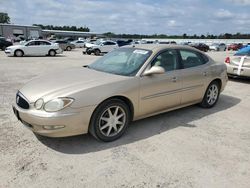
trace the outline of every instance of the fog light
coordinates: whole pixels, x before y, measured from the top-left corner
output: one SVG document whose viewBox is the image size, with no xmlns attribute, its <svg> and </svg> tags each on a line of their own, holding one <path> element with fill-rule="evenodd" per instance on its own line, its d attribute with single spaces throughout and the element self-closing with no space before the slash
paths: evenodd
<svg viewBox="0 0 250 188">
<path fill-rule="evenodd" d="M 43 126 L 44 129 L 49 130 L 53 130 L 60 129 L 66 127 L 63 125 L 47 125 Z"/>
</svg>

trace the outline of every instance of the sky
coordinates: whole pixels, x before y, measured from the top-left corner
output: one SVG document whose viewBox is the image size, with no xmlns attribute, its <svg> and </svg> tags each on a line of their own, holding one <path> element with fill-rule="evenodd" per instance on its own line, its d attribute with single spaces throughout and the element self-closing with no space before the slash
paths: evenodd
<svg viewBox="0 0 250 188">
<path fill-rule="evenodd" d="M 186 33 L 190 35 L 197 34 L 199 35 L 231 33 L 250 33 L 250 0 L 160 0 L 86 0 L 0 0 L 0 12 L 4 12 L 8 13 L 12 23 L 29 25 L 36 24 L 53 25 L 85 26 L 89 27 L 91 31 L 99 33 L 112 32 L 118 34 L 122 33 L 133 34 L 156 34 L 179 35 Z"/>
</svg>

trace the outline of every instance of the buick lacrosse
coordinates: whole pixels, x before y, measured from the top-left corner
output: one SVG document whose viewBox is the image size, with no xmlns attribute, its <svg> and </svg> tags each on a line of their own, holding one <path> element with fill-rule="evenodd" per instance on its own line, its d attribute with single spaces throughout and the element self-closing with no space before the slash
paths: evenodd
<svg viewBox="0 0 250 188">
<path fill-rule="evenodd" d="M 25 85 L 17 92 L 15 104 L 13 106 L 13 110 L 16 116 L 24 125 L 37 134 L 52 137 L 61 137 L 88 133 L 92 134 L 95 138 L 104 141 L 112 141 L 120 137 L 126 130 L 130 122 L 150 116 L 190 105 L 199 103 L 201 107 L 209 108 L 214 106 L 218 100 L 220 94 L 223 90 L 227 81 L 226 65 L 223 63 L 218 63 L 202 52 L 193 48 L 187 46 L 146 44 L 119 48 L 107 54 L 88 66 L 80 67 L 46 75 L 33 79 Z"/>
</svg>

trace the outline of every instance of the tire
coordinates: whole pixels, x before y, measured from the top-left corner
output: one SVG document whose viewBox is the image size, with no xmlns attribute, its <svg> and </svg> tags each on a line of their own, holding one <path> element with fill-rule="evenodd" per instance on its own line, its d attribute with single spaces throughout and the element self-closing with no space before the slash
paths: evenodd
<svg viewBox="0 0 250 188">
<path fill-rule="evenodd" d="M 48 54 L 50 55 L 48 56 L 55 56 L 56 55 L 56 51 L 54 50 L 50 50 Z"/>
<path fill-rule="evenodd" d="M 6 46 L 4 46 L 0 49 L 2 49 L 3 52 L 6 48 Z"/>
<path fill-rule="evenodd" d="M 92 116 L 90 124 L 89 131 L 93 137 L 94 136 L 97 140 L 100 140 L 106 142 L 114 141 L 122 136 L 126 130 L 128 126 L 131 114 L 129 110 L 129 108 L 127 104 L 122 101 L 118 99 L 113 99 L 102 102 L 98 107 L 97 107 Z"/>
<path fill-rule="evenodd" d="M 18 57 L 22 57 L 24 54 L 22 50 L 16 50 L 14 53 L 15 56 Z"/>
<path fill-rule="evenodd" d="M 71 51 L 72 49 L 69 45 L 66 49 L 67 51 Z"/>
<path fill-rule="evenodd" d="M 99 49 L 95 49 L 97 50 L 94 50 L 94 54 L 97 56 L 99 56 L 101 52 Z"/>
<path fill-rule="evenodd" d="M 90 49 L 86 49 L 86 53 L 89 55 L 91 55 L 91 53 L 92 53 Z"/>
<path fill-rule="evenodd" d="M 214 81 L 210 83 L 206 91 L 202 101 L 200 104 L 201 107 L 206 108 L 210 108 L 214 106 L 217 102 L 219 98 L 220 92 L 220 86 L 218 82 L 216 81 Z"/>
</svg>

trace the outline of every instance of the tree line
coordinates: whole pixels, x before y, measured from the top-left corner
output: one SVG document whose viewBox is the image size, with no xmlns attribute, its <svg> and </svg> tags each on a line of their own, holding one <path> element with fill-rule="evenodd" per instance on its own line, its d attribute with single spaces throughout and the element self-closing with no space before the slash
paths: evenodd
<svg viewBox="0 0 250 188">
<path fill-rule="evenodd" d="M 58 30 L 73 31 L 88 32 L 90 32 L 90 29 L 88 27 L 84 26 L 85 27 L 68 26 L 61 26 L 47 25 L 37 24 L 33 24 L 33 26 L 38 26 L 42 29 L 53 30 Z"/>
<path fill-rule="evenodd" d="M 140 39 L 145 38 L 164 39 L 250 39 L 250 34 L 243 34 L 239 33 L 233 34 L 228 33 L 217 35 L 210 34 L 204 35 L 203 34 L 201 35 L 193 34 L 195 35 L 189 35 L 185 33 L 182 35 L 175 35 L 157 34 L 150 35 L 132 34 L 117 34 L 110 32 L 109 32 L 102 34 L 110 38 L 127 38 Z"/>
</svg>

